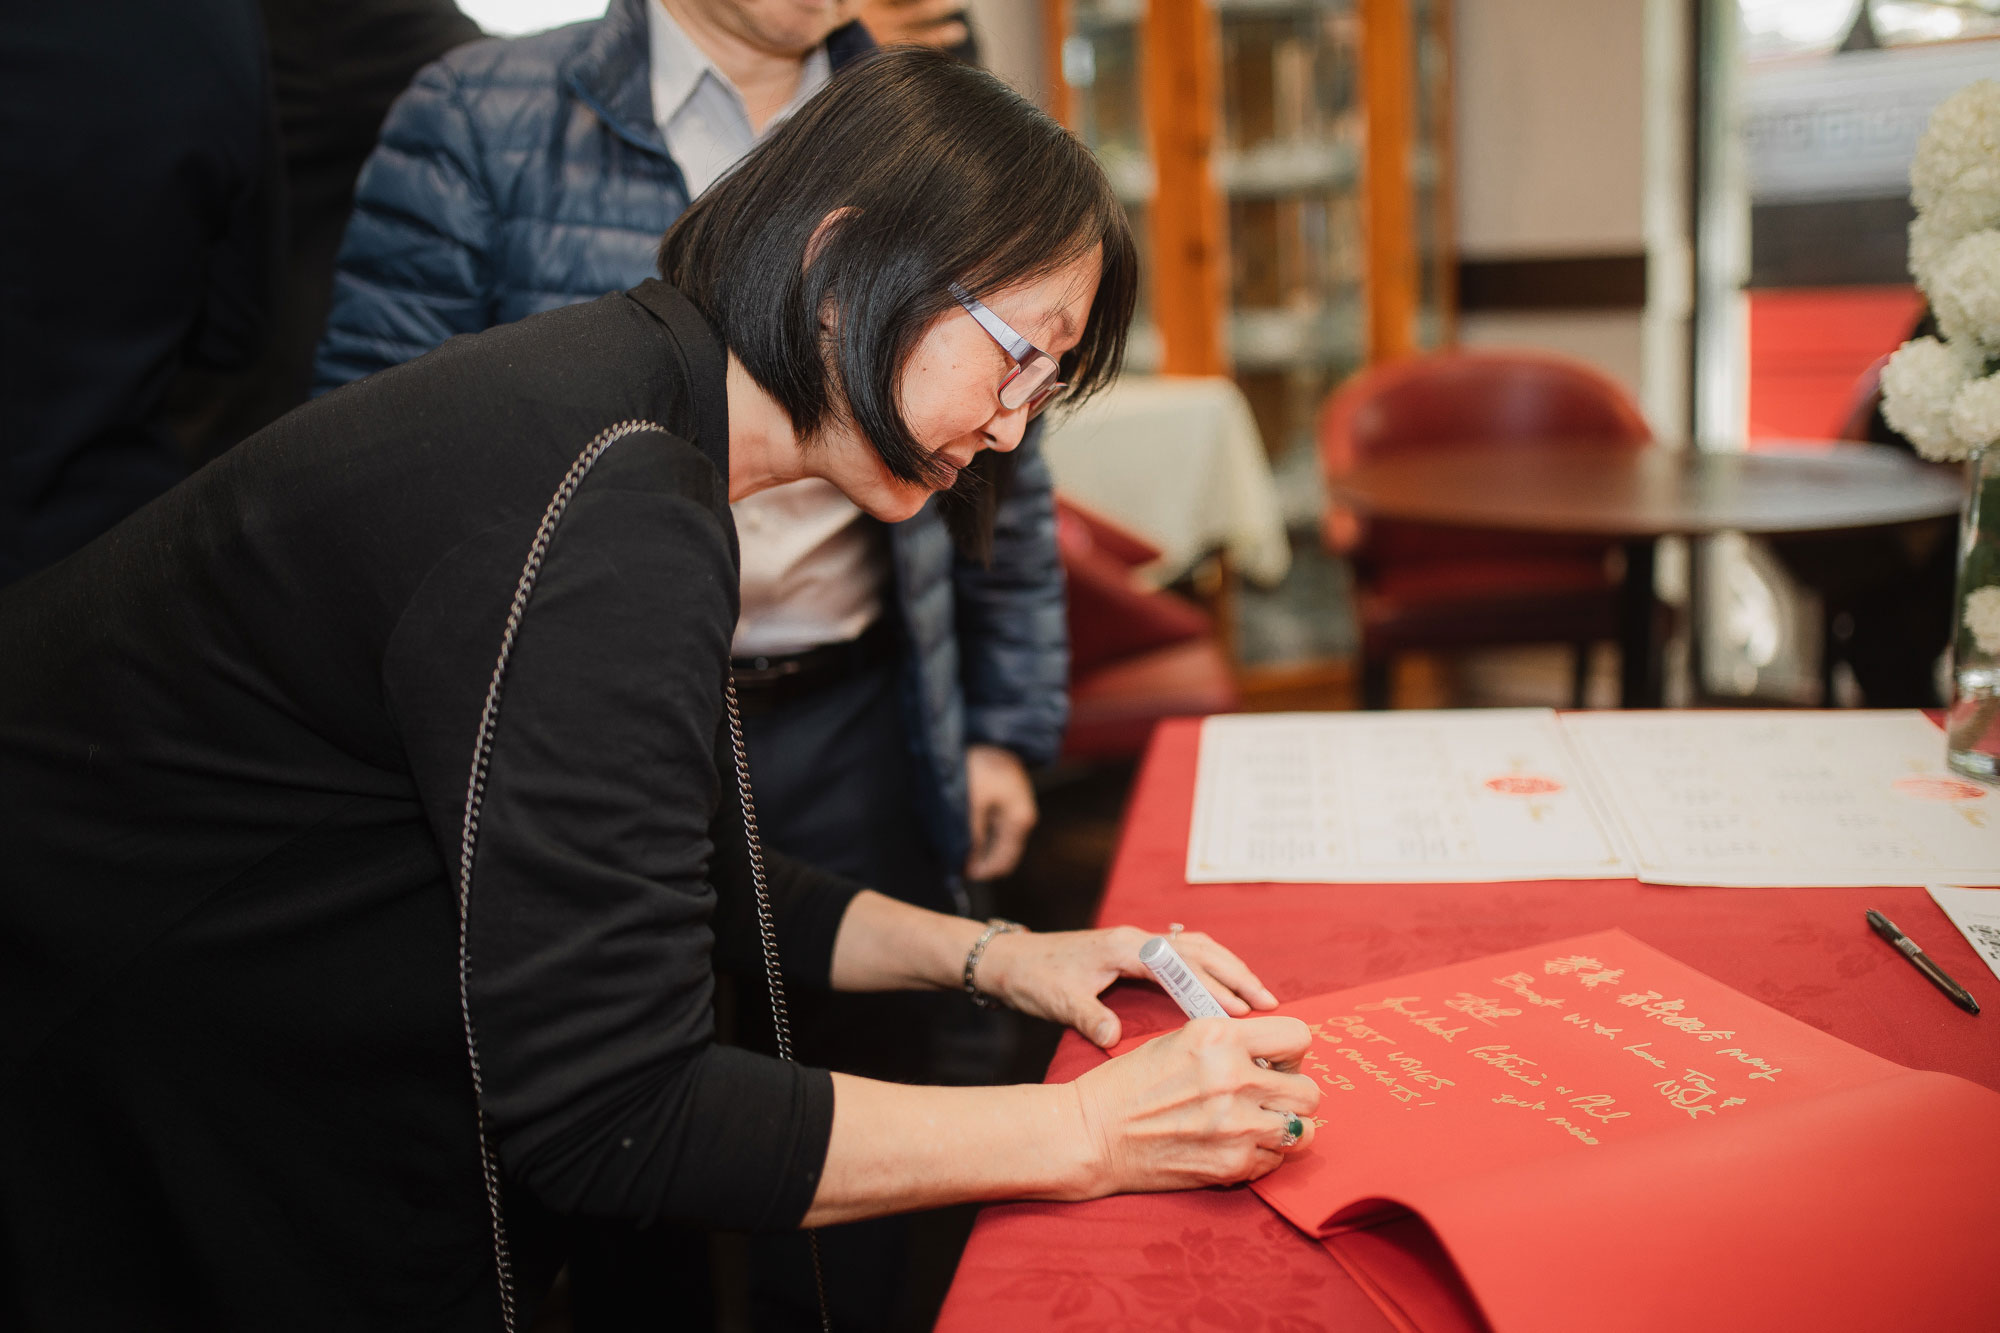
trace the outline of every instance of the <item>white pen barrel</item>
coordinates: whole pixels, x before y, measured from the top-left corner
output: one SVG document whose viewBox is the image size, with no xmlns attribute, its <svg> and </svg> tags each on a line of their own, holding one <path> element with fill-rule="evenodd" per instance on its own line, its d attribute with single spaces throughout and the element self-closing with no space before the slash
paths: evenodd
<svg viewBox="0 0 2000 1333">
<path fill-rule="evenodd" d="M 1139 959 L 1189 1018 L 1228 1017 L 1228 1013 L 1195 975 L 1166 936 L 1154 936 L 1145 941 L 1139 949 Z"/>
</svg>

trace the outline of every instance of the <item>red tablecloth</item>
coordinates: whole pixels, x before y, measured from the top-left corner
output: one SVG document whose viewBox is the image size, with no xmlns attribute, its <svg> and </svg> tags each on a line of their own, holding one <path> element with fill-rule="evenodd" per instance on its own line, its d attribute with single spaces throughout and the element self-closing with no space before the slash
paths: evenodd
<svg viewBox="0 0 2000 1333">
<path fill-rule="evenodd" d="M 1170 919 L 1210 933 L 1240 953 L 1282 1000 L 1301 997 L 1615 926 L 1748 995 L 1869 1051 L 1912 1067 L 1947 1072 L 2000 1088 L 2000 985 L 1921 889 L 1735 889 L 1650 887 L 1632 880 L 1448 885 L 1187 885 L 1184 870 L 1199 732 L 1194 720 L 1162 724 L 1137 779 L 1099 921 L 1162 930 Z M 987 1208 L 976 1225 L 937 1327 L 947 1333 L 999 1331 L 1225 1330 L 1229 1333 L 1345 1333 L 1418 1327 L 1384 1314 L 1329 1252 L 1282 1220 L 1246 1188 L 1117 1198 L 1067 1205 L 1017 1204 Z M 1893 919 L 1990 1009 L 1981 1017 L 1964 1014 L 1867 929 L 1863 913 L 1873 906 Z M 1177 1026 L 1180 1014 L 1158 989 L 1123 983 L 1107 996 L 1131 1034 Z M 1103 1056 L 1068 1033 L 1050 1067 L 1050 1081 L 1072 1079 Z"/>
</svg>

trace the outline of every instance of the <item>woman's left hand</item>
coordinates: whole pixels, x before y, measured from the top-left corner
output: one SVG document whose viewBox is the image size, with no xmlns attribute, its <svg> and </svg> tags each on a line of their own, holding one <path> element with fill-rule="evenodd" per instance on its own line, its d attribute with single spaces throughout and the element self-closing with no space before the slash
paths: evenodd
<svg viewBox="0 0 2000 1333">
<path fill-rule="evenodd" d="M 1014 752 L 998 746 L 971 744 L 966 751 L 968 802 L 973 847 L 964 869 L 965 879 L 976 882 L 999 878 L 1012 872 L 1019 863 L 1028 835 L 1037 821 L 1038 811 L 1033 786 L 1023 762 Z"/>
<path fill-rule="evenodd" d="M 1014 932 L 994 936 L 981 957 L 975 978 L 980 989 L 1022 1012 L 1070 1026 L 1101 1047 L 1111 1048 L 1121 1036 L 1119 1017 L 1097 997 L 1120 977 L 1151 979 L 1137 952 L 1153 933 L 1125 925 L 1107 929 L 1050 933 Z M 1275 997 L 1237 956 L 1202 932 L 1185 931 L 1174 936 L 1174 944 L 1183 959 L 1230 1014 L 1239 1017 L 1278 1005 Z"/>
</svg>

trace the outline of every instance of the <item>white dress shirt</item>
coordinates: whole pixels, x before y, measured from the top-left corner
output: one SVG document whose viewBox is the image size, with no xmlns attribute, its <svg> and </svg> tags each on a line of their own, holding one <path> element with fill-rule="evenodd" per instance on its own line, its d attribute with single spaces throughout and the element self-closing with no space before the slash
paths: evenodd
<svg viewBox="0 0 2000 1333">
<path fill-rule="evenodd" d="M 880 616 L 888 567 L 882 532 L 831 483 L 811 478 L 774 488 L 731 505 L 740 536 L 742 610 L 732 647 L 734 656 L 782 655 L 855 638 Z M 741 93 L 656 1 L 648 5 L 652 95 L 655 120 L 693 198 L 701 193 L 751 149 L 756 140 Z M 796 92 L 765 129 L 783 119 L 826 83 L 831 70 L 823 44 L 806 58 Z"/>
</svg>

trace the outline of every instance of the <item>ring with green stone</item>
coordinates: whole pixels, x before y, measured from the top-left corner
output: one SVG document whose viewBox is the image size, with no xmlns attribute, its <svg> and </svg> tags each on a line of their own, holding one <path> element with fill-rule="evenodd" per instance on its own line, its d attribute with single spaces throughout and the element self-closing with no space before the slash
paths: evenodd
<svg viewBox="0 0 2000 1333">
<path fill-rule="evenodd" d="M 1289 1149 L 1296 1146 L 1304 1134 L 1305 1126 L 1301 1118 L 1295 1114 L 1281 1113 L 1286 1115 L 1285 1129 L 1280 1141 L 1280 1148 Z"/>
</svg>

